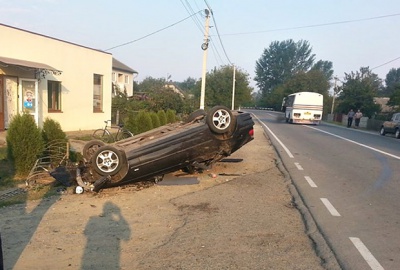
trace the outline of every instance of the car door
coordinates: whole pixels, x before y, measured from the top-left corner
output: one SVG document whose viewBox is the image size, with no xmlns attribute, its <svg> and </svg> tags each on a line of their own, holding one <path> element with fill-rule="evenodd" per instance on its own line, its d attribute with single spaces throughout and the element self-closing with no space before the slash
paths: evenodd
<svg viewBox="0 0 400 270">
<path fill-rule="evenodd" d="M 394 133 L 396 129 L 399 128 L 400 122 L 400 114 L 395 114 L 394 117 L 392 125 L 393 123 L 393 131 Z"/>
<path fill-rule="evenodd" d="M 397 114 L 394 114 L 390 120 L 390 121 L 387 122 L 387 128 L 386 128 L 388 133 L 394 133 L 395 119 Z"/>
</svg>

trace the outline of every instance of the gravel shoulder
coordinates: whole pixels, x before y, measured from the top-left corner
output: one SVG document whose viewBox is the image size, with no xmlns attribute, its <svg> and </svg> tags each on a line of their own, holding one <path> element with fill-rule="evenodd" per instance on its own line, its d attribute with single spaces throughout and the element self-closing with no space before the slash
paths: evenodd
<svg viewBox="0 0 400 270">
<path fill-rule="evenodd" d="M 158 184 L 141 184 L 103 190 L 97 194 L 88 192 L 81 194 L 66 193 L 40 201 L 0 208 L 0 228 L 2 239 L 5 269 L 339 269 L 333 256 L 320 235 L 291 182 L 281 166 L 275 150 L 258 123 L 255 127 L 255 140 L 246 145 L 226 160 L 215 165 L 213 169 L 202 174 L 189 175 L 178 172 L 167 176 Z"/>
</svg>

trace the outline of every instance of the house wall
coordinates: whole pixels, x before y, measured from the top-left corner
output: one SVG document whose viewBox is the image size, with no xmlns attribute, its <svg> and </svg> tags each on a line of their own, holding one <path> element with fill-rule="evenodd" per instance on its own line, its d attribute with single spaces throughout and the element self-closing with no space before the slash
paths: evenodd
<svg viewBox="0 0 400 270">
<path fill-rule="evenodd" d="M 112 78 L 113 83 L 118 86 L 121 91 L 125 91 L 123 90 L 125 89 L 127 93 L 127 96 L 132 96 L 133 94 L 133 81 L 134 77 L 132 73 L 127 73 L 127 72 L 116 69 L 113 69 L 114 78 Z M 128 76 L 128 83 L 125 83 L 125 76 Z M 122 76 L 122 80 L 118 79 L 121 78 L 118 76 Z"/>
<path fill-rule="evenodd" d="M 38 85 L 38 112 L 39 118 L 38 123 L 41 127 L 44 120 L 48 117 L 57 121 L 60 123 L 64 131 L 85 130 L 100 128 L 104 125 L 103 121 L 111 119 L 111 92 L 112 55 L 107 53 L 77 45 L 21 30 L 1 25 L 0 26 L 0 36 L 2 41 L 0 48 L 0 56 L 42 63 L 46 64 L 58 70 L 63 71 L 61 75 L 48 74 L 45 79 L 40 79 Z M 62 89 L 62 93 L 61 104 L 62 112 L 49 113 L 47 108 L 47 80 L 61 81 Z M 103 112 L 99 113 L 93 113 L 93 74 L 99 74 L 103 76 Z M 7 75 L 14 75 L 20 78 L 34 78 L 34 73 L 25 71 L 15 68 L 3 68 Z"/>
</svg>

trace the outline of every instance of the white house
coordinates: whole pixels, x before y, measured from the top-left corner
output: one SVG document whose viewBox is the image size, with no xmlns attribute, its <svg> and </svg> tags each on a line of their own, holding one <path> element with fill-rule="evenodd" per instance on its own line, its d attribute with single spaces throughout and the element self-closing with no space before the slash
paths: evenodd
<svg viewBox="0 0 400 270">
<path fill-rule="evenodd" d="M 133 83 L 134 75 L 139 73 L 121 62 L 114 58 L 113 57 L 112 72 L 112 76 L 113 90 L 113 94 L 115 94 L 115 91 L 119 91 L 126 92 L 127 96 L 130 97 L 133 95 Z"/>
<path fill-rule="evenodd" d="M 6 25 L 0 24 L 1 43 L 0 48 L 0 131 L 7 129 L 13 116 L 19 113 L 27 112 L 33 116 L 40 128 L 47 117 L 53 119 L 60 123 L 64 131 L 83 130 L 95 129 L 103 126 L 103 121 L 111 119 L 112 79 L 113 65 L 113 58 L 111 54 L 106 52 L 20 29 Z"/>
</svg>

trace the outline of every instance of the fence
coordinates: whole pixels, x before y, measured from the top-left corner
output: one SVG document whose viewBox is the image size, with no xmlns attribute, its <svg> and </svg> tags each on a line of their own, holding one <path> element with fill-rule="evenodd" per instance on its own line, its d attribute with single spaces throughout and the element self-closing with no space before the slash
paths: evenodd
<svg viewBox="0 0 400 270">
<path fill-rule="evenodd" d="M 382 125 L 384 121 L 382 120 L 370 119 L 367 117 L 362 117 L 360 121 L 360 123 L 359 127 L 362 128 L 373 131 L 379 131 L 379 130 Z M 348 118 L 347 115 L 343 114 L 328 114 L 327 119 L 328 122 L 335 122 L 340 123 L 344 126 L 347 126 L 347 122 Z M 354 122 L 353 120 L 353 124 L 354 126 Z"/>
</svg>

